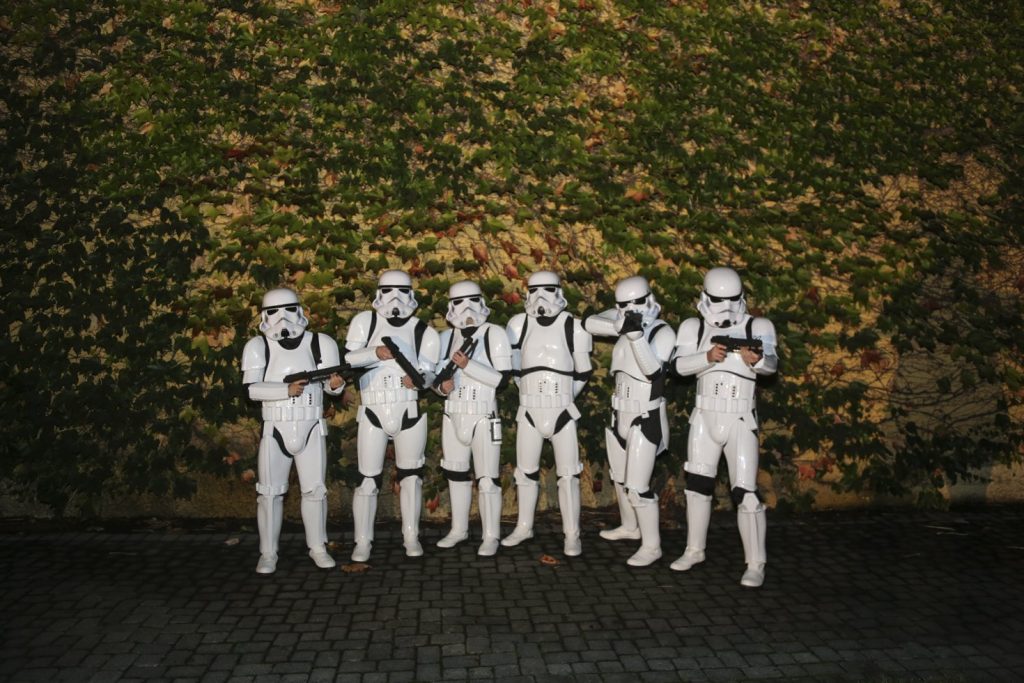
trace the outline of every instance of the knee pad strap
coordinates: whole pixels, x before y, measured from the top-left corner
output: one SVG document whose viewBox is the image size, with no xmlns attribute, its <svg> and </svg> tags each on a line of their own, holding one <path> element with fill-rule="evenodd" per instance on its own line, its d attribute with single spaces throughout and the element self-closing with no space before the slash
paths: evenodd
<svg viewBox="0 0 1024 683">
<path fill-rule="evenodd" d="M 686 483 L 686 489 L 703 495 L 710 496 L 714 495 L 715 483 L 715 478 L 689 472 L 687 472 L 685 477 Z"/>
<path fill-rule="evenodd" d="M 423 466 L 415 468 L 407 469 L 396 467 L 396 481 L 400 482 L 407 477 L 414 476 L 422 478 L 423 472 Z"/>
<path fill-rule="evenodd" d="M 449 482 L 465 482 L 472 481 L 472 477 L 469 470 L 462 471 L 456 470 L 450 470 L 442 467 L 442 473 Z"/>
</svg>

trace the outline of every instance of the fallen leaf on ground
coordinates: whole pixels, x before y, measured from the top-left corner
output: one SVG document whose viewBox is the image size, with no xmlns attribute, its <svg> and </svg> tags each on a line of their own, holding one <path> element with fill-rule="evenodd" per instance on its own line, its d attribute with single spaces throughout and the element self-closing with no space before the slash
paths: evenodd
<svg viewBox="0 0 1024 683">
<path fill-rule="evenodd" d="M 561 564 L 560 560 L 556 558 L 546 554 L 540 557 L 540 563 L 551 566 L 556 566 Z"/>
<path fill-rule="evenodd" d="M 370 565 L 363 563 L 357 562 L 343 565 L 341 568 L 344 573 L 364 573 L 370 569 Z"/>
<path fill-rule="evenodd" d="M 224 541 L 224 545 L 229 546 L 234 546 L 240 544 L 240 538 L 236 537 L 232 537 Z"/>
</svg>

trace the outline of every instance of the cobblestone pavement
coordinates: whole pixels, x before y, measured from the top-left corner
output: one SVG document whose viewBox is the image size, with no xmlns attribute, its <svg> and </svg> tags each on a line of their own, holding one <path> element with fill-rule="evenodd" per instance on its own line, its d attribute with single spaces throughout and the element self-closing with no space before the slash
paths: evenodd
<svg viewBox="0 0 1024 683">
<path fill-rule="evenodd" d="M 636 543 L 602 541 L 590 519 L 581 558 L 563 559 L 556 520 L 545 517 L 534 540 L 486 559 L 475 556 L 476 539 L 447 552 L 432 547 L 444 530 L 425 527 L 425 558 L 405 558 L 397 524 L 380 525 L 370 568 L 362 574 L 341 571 L 351 546 L 335 548 L 339 569 L 318 571 L 306 556 L 302 535 L 292 530 L 285 534 L 277 574 L 256 575 L 257 543 L 254 532 L 182 531 L 0 533 L 0 679 L 14 681 L 393 681 L 459 679 L 636 681 L 715 680 L 1017 681 L 1024 679 L 1024 510 L 1013 508 L 971 512 L 769 515 L 769 564 L 766 585 L 758 591 L 738 586 L 743 557 L 732 513 L 714 514 L 707 562 L 684 574 L 670 571 L 667 564 L 682 551 L 683 531 L 664 531 L 665 557 L 652 568 L 633 569 L 624 564 Z M 553 566 L 538 561 L 545 552 L 561 561 Z M 348 531 L 334 528 L 332 536 L 350 538 Z"/>
</svg>

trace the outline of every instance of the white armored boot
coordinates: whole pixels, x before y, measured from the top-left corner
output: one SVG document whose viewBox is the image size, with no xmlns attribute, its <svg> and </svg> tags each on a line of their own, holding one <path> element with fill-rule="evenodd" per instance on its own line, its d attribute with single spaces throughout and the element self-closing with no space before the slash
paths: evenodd
<svg viewBox="0 0 1024 683">
<path fill-rule="evenodd" d="M 647 498 L 631 493 L 630 497 L 635 500 L 635 513 L 642 536 L 642 543 L 638 551 L 627 560 L 627 564 L 631 566 L 648 566 L 662 557 L 660 541 L 658 496 Z"/>
<path fill-rule="evenodd" d="M 441 548 L 450 548 L 467 539 L 468 535 L 469 514 L 472 500 L 472 481 L 449 481 L 449 485 L 451 516 L 451 528 L 449 533 L 437 542 L 437 546 Z"/>
<path fill-rule="evenodd" d="M 310 557 L 319 568 L 326 569 L 336 567 L 335 562 L 326 549 L 327 538 L 326 533 L 327 501 L 325 488 L 318 487 L 318 489 L 309 493 L 303 492 L 300 509 L 305 531 L 305 535 Z"/>
<path fill-rule="evenodd" d="M 737 520 L 745 557 L 747 568 L 740 581 L 741 585 L 749 587 L 759 587 L 763 584 L 765 576 L 766 552 L 766 519 L 765 508 L 755 494 L 747 492 L 737 511 Z"/>
<path fill-rule="evenodd" d="M 515 527 L 509 535 L 502 540 L 502 545 L 509 549 L 525 541 L 534 538 L 534 516 L 537 512 L 537 500 L 540 496 L 541 490 L 541 485 L 527 476 L 516 467 L 515 473 L 516 491 L 519 507 L 519 512 Z"/>
<path fill-rule="evenodd" d="M 422 506 L 422 479 L 418 476 L 413 475 L 404 477 L 400 484 L 400 508 L 402 520 L 403 542 L 407 557 L 418 557 L 423 555 L 423 550 L 419 540 L 419 524 Z"/>
<path fill-rule="evenodd" d="M 580 479 L 575 476 L 567 476 L 558 478 L 558 485 L 559 503 L 565 539 L 564 544 L 564 555 L 572 557 L 579 556 L 582 552 L 582 546 L 580 538 L 580 511 L 581 507 L 580 492 Z"/>
<path fill-rule="evenodd" d="M 378 492 L 371 479 L 369 488 L 365 486 L 365 479 L 364 484 L 355 490 L 353 497 L 354 547 L 351 557 L 353 562 L 366 562 L 370 556 L 374 534 L 374 524 Z"/>
<path fill-rule="evenodd" d="M 515 476 L 517 487 L 518 511 L 518 518 L 516 526 L 510 534 L 501 540 L 501 545 L 507 547 L 513 547 L 533 537 L 533 526 L 536 507 L 539 495 L 539 483 L 529 478 L 516 467 Z"/>
<path fill-rule="evenodd" d="M 278 558 L 278 544 L 283 518 L 283 495 L 260 494 L 257 498 L 257 521 L 260 543 L 260 557 L 257 564 L 256 572 L 262 574 L 270 574 L 275 572 Z"/>
<path fill-rule="evenodd" d="M 641 538 L 641 530 L 638 525 L 637 514 L 629 500 L 623 484 L 615 483 L 614 487 L 620 513 L 621 524 L 617 528 L 601 530 L 599 533 L 600 537 L 606 540 L 637 540 Z"/>
<path fill-rule="evenodd" d="M 483 539 L 477 554 L 481 556 L 494 556 L 499 548 L 500 526 L 500 521 L 502 502 L 501 491 L 490 478 L 485 477 L 480 480 L 478 502 L 483 532 Z"/>
<path fill-rule="evenodd" d="M 710 518 L 713 498 L 687 489 L 685 493 L 687 502 L 686 514 L 687 518 L 687 545 L 683 554 L 670 565 L 671 569 L 678 571 L 686 571 L 705 560 L 706 539 Z"/>
</svg>

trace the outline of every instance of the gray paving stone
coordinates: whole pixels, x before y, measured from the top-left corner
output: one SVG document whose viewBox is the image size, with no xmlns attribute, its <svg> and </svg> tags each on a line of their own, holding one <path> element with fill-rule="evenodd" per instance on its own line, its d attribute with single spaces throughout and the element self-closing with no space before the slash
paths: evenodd
<svg viewBox="0 0 1024 683">
<path fill-rule="evenodd" d="M 278 572 L 271 576 L 255 576 L 256 535 L 232 533 L 243 541 L 227 547 L 218 533 L 0 533 L 0 599 L 6 617 L 0 627 L 0 679 L 16 681 L 239 681 L 576 680 L 580 681 L 739 680 L 1019 680 L 1024 661 L 1016 635 L 1024 630 L 1024 599 L 1017 582 L 1024 569 L 1024 553 L 1014 550 L 1024 533 L 1024 509 L 997 508 L 953 513 L 890 512 L 865 514 L 835 513 L 786 518 L 769 515 L 768 542 L 772 559 L 765 586 L 753 592 L 737 585 L 743 557 L 731 513 L 714 514 L 707 562 L 682 575 L 666 567 L 682 550 L 685 531 L 664 533 L 665 560 L 639 572 L 624 565 L 631 548 L 597 538 L 595 525 L 584 523 L 584 555 L 553 568 L 537 562 L 543 552 L 560 558 L 558 519 L 542 515 L 535 540 L 491 558 L 477 558 L 472 542 L 442 553 L 433 548 L 443 529 L 424 523 L 424 558 L 406 559 L 397 525 L 379 524 L 370 571 L 360 574 L 316 570 L 305 556 L 304 541 L 297 527 L 284 533 Z M 954 527 L 958 534 L 939 534 L 935 527 Z"/>
</svg>

